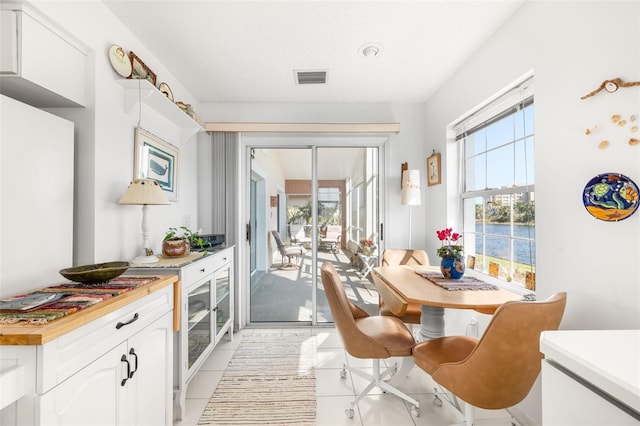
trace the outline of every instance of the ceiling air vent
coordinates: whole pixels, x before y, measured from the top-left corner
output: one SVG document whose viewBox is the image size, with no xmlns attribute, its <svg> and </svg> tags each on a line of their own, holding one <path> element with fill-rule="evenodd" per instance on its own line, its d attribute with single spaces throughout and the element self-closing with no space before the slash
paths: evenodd
<svg viewBox="0 0 640 426">
<path fill-rule="evenodd" d="M 315 70 L 313 71 L 294 71 L 296 84 L 302 85 L 311 84 L 326 84 L 327 80 L 327 70 Z"/>
</svg>

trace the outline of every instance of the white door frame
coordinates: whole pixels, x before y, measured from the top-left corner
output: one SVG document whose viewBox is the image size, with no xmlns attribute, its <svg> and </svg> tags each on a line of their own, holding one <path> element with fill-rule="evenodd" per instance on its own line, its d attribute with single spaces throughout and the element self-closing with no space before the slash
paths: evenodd
<svg viewBox="0 0 640 426">
<path fill-rule="evenodd" d="M 241 147 L 238 151 L 239 172 L 238 181 L 238 187 L 241 195 L 238 199 L 237 210 L 239 218 L 237 231 L 238 235 L 237 257 L 236 261 L 239 287 L 237 294 L 240 299 L 238 303 L 240 310 L 238 317 L 238 329 L 244 328 L 249 321 L 250 286 L 249 259 L 250 254 L 248 242 L 246 238 L 246 225 L 250 220 L 250 193 L 251 151 L 255 148 L 285 148 L 360 147 L 377 147 L 379 151 L 379 215 L 380 225 L 385 223 L 385 181 L 387 161 L 386 151 L 390 136 L 386 134 L 373 135 L 369 134 L 338 135 L 328 134 L 280 134 L 242 133 L 240 139 Z M 317 288 L 317 275 L 313 274 L 312 288 Z M 312 270 L 317 270 L 316 257 L 314 252 Z M 313 163 L 312 181 L 315 182 L 316 164 Z M 315 310 L 311 326 L 317 325 Z M 379 250 L 384 250 L 384 241 L 381 239 Z M 262 241 L 263 248 L 267 246 L 266 241 Z M 312 298 L 315 306 L 315 290 Z M 257 259 L 256 270 L 259 262 Z M 266 226 L 266 222 L 261 225 Z"/>
</svg>

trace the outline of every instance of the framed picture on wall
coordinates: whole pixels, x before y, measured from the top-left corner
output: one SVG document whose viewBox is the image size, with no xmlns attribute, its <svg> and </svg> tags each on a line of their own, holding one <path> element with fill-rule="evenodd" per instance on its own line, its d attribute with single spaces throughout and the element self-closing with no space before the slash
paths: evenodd
<svg viewBox="0 0 640 426">
<path fill-rule="evenodd" d="M 441 183 L 441 157 L 440 153 L 434 153 L 427 158 L 426 162 L 427 170 L 427 182 L 428 186 L 436 185 Z"/>
<path fill-rule="evenodd" d="M 161 187 L 166 192 L 167 198 L 171 201 L 178 201 L 178 192 L 179 150 L 174 146 L 139 127 L 138 126 L 135 130 L 134 165 L 134 179 L 141 178 L 148 178 L 155 179 Z"/>
</svg>

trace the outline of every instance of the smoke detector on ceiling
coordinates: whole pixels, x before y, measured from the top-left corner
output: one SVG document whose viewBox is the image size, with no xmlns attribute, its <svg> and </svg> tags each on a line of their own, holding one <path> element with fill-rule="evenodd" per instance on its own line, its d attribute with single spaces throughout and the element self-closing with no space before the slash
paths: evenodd
<svg viewBox="0 0 640 426">
<path fill-rule="evenodd" d="M 294 70 L 294 75 L 296 84 L 301 85 L 305 85 L 312 84 L 316 85 L 321 84 L 327 84 L 327 70 Z"/>
<path fill-rule="evenodd" d="M 359 53 L 365 57 L 367 58 L 371 58 L 376 57 L 380 55 L 382 51 L 382 47 L 380 44 L 376 43 L 367 43 L 359 48 Z"/>
</svg>

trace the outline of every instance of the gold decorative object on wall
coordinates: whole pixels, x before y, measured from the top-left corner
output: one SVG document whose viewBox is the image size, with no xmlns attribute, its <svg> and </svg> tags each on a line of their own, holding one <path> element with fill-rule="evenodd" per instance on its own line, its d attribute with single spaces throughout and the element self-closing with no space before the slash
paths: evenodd
<svg viewBox="0 0 640 426">
<path fill-rule="evenodd" d="M 611 80 L 604 80 L 598 88 L 587 94 L 581 97 L 581 99 L 586 99 L 593 96 L 603 90 L 608 91 L 606 92 L 612 93 L 616 91 L 621 87 L 629 87 L 633 86 L 640 85 L 640 81 L 633 82 L 629 82 L 625 83 L 620 78 L 616 78 Z"/>
</svg>

